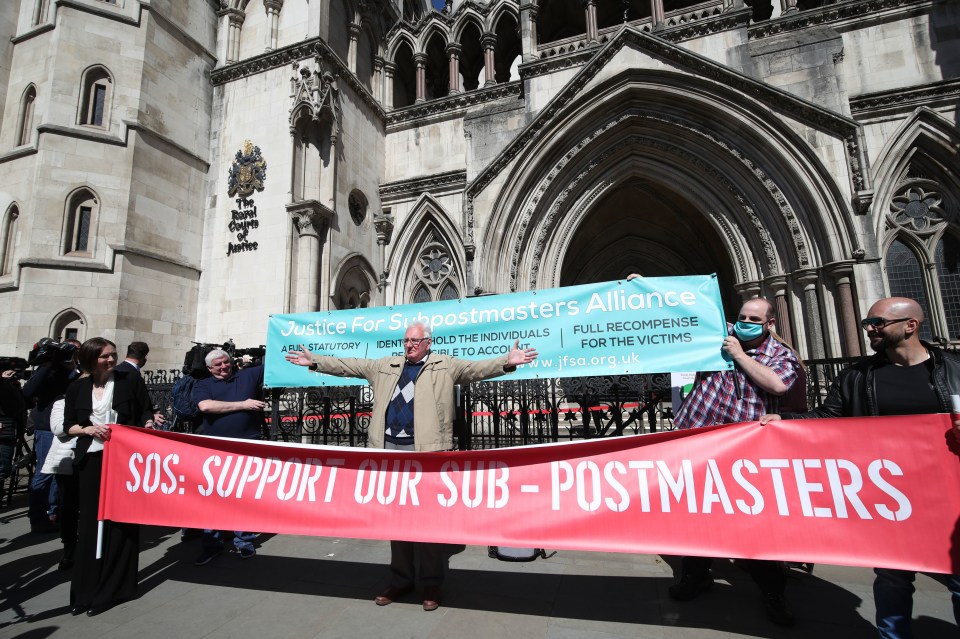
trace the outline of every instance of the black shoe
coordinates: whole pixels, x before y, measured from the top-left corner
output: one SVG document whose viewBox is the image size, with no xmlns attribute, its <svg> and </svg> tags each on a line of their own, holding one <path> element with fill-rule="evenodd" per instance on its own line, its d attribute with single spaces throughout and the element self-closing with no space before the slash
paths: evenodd
<svg viewBox="0 0 960 639">
<path fill-rule="evenodd" d="M 763 604 L 768 618 L 774 623 L 781 626 L 793 626 L 796 622 L 795 616 L 783 594 L 769 593 L 764 593 L 763 598 Z"/>
<path fill-rule="evenodd" d="M 202 566 L 208 564 L 216 557 L 223 552 L 223 546 L 214 548 L 204 549 L 194 562 L 194 566 Z"/>
<path fill-rule="evenodd" d="M 678 601 L 690 601 L 711 588 L 714 582 L 712 575 L 708 572 L 701 575 L 686 574 L 682 575 L 680 581 L 668 588 L 668 593 L 671 598 Z"/>
<path fill-rule="evenodd" d="M 60 560 L 58 566 L 58 570 L 64 571 L 72 569 L 74 564 L 73 560 L 67 559 L 65 558 Z"/>
<path fill-rule="evenodd" d="M 107 611 L 113 607 L 113 604 L 103 604 L 105 605 L 91 606 L 86 612 L 87 616 L 92 617 L 100 614 Z"/>
<path fill-rule="evenodd" d="M 70 615 L 77 616 L 87 612 L 88 608 L 89 607 L 85 606 L 78 605 L 71 607 L 70 611 Z"/>
</svg>

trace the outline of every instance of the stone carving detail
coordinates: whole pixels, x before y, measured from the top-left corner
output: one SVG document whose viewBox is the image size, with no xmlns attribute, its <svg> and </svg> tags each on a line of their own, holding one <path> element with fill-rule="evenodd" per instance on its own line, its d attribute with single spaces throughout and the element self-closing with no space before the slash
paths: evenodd
<svg viewBox="0 0 960 639">
<path fill-rule="evenodd" d="M 946 212 L 941 208 L 942 198 L 937 190 L 926 190 L 922 187 L 938 187 L 935 183 L 925 181 L 921 183 L 914 183 L 907 187 L 892 199 L 887 217 L 889 227 L 898 227 L 921 234 L 936 232 L 946 222 Z"/>
<path fill-rule="evenodd" d="M 774 109 L 788 113 L 824 131 L 832 132 L 843 139 L 847 150 L 848 165 L 854 190 L 859 191 L 869 187 L 861 158 L 861 131 L 857 122 L 814 105 L 797 100 L 789 94 L 737 73 L 708 59 L 693 55 L 688 51 L 657 37 L 631 29 L 619 33 L 614 42 L 592 57 L 584 67 L 522 132 L 478 175 L 465 192 L 465 210 L 472 211 L 472 200 L 526 148 L 536 139 L 542 136 L 550 123 L 566 106 L 580 95 L 582 90 L 620 49 L 615 43 L 620 40 L 635 45 L 651 54 L 679 65 L 695 74 L 717 82 L 770 105 Z M 467 218 L 467 237 L 472 240 L 473 212 Z M 730 15 L 749 17 L 749 11 L 739 11 Z"/>
<path fill-rule="evenodd" d="M 517 81 L 498 84 L 465 93 L 458 93 L 442 98 L 419 103 L 389 112 L 385 116 L 386 125 L 394 125 L 443 113 L 448 113 L 452 114 L 467 107 L 488 102 L 522 97 L 522 81 Z"/>
<path fill-rule="evenodd" d="M 254 191 L 263 191 L 267 165 L 261 154 L 260 146 L 254 146 L 250 140 L 245 140 L 242 151 L 237 151 L 234 161 L 228 171 L 228 194 L 231 198 L 237 196 L 244 198 L 252 195 Z"/>
<path fill-rule="evenodd" d="M 382 184 L 379 189 L 381 199 L 393 196 L 410 196 L 415 197 L 424 192 L 429 193 L 445 188 L 461 187 L 466 184 L 466 170 L 455 170 L 438 174 Z"/>
<path fill-rule="evenodd" d="M 941 105 L 955 105 L 960 99 L 960 79 L 954 79 L 908 88 L 901 88 L 857 96 L 850 99 L 850 106 L 852 114 L 859 117 L 876 115 L 891 112 L 908 112 L 920 106 L 934 107 Z"/>
<path fill-rule="evenodd" d="M 434 246 L 425 250 L 421 255 L 419 259 L 420 270 L 419 273 L 421 278 L 430 284 L 435 285 L 439 283 L 451 274 L 453 267 L 452 261 L 449 255 L 441 247 Z"/>
<path fill-rule="evenodd" d="M 726 151 L 738 162 L 747 168 L 763 186 L 779 209 L 791 236 L 798 263 L 802 267 L 810 267 L 810 257 L 801 226 L 784 194 L 768 175 L 741 152 L 713 133 L 688 121 L 656 112 L 629 112 L 599 128 L 571 148 L 557 163 L 533 190 L 517 223 L 516 241 L 511 256 L 511 290 L 517 290 L 517 276 L 524 241 L 540 200 L 567 165 L 594 140 L 606 132 L 630 119 L 645 119 L 681 128 L 697 135 Z M 748 205 L 748 199 L 728 178 L 694 154 L 660 140 L 632 134 L 596 157 L 567 186 L 557 197 L 540 228 L 540 232 L 534 243 L 534 256 L 541 256 L 562 204 L 573 188 L 606 159 L 627 146 L 648 146 L 669 154 L 679 157 L 713 179 L 731 193 L 755 228 L 764 251 L 768 275 L 780 274 L 781 270 L 774 241 L 760 219 Z M 534 287 L 538 267 L 534 266 L 529 282 Z M 472 210 L 468 210 L 468 231 L 472 229 Z"/>
<path fill-rule="evenodd" d="M 291 90 L 292 106 L 290 110 L 290 125 L 294 125 L 293 118 L 299 113 L 302 106 L 306 105 L 313 119 L 318 120 L 325 111 L 330 114 L 333 124 L 332 136 L 336 136 L 339 131 L 339 124 L 341 120 L 341 113 L 339 101 L 339 88 L 334 74 L 324 68 L 323 60 L 318 56 L 311 62 L 294 62 L 292 66 L 294 73 L 291 79 Z"/>
<path fill-rule="evenodd" d="M 749 40 L 758 39 L 819 25 L 852 20 L 860 18 L 886 15 L 889 10 L 907 7 L 922 7 L 930 5 L 926 0 L 861 0 L 859 1 L 830 4 L 818 9 L 812 9 L 783 15 L 780 19 L 760 22 L 749 28 Z"/>
</svg>

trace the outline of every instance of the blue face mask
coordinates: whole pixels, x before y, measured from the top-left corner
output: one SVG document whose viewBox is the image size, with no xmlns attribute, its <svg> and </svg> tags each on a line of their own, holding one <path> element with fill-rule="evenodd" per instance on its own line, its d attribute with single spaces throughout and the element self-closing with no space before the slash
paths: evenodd
<svg viewBox="0 0 960 639">
<path fill-rule="evenodd" d="M 752 323 L 743 321 L 737 321 L 734 326 L 734 334 L 742 341 L 749 342 L 762 336 L 764 331 L 765 324 Z"/>
</svg>

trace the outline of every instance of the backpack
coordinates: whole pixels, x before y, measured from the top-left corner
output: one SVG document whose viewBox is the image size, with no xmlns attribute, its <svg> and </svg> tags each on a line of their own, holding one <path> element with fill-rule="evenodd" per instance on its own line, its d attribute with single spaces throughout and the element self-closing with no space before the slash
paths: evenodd
<svg viewBox="0 0 960 639">
<path fill-rule="evenodd" d="M 177 421 L 182 420 L 192 420 L 198 417 L 201 411 L 193 400 L 192 394 L 196 379 L 189 374 L 185 374 L 176 381 L 171 390 L 172 400 L 172 410 Z"/>
</svg>

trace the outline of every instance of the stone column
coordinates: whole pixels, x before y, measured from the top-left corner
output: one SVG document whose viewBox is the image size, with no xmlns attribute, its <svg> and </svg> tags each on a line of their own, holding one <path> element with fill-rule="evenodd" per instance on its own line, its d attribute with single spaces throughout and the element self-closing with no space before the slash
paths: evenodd
<svg viewBox="0 0 960 639">
<path fill-rule="evenodd" d="M 491 33 L 485 33 L 481 38 L 481 43 L 484 53 L 484 87 L 496 85 L 495 72 L 495 48 L 497 41 L 496 35 Z"/>
<path fill-rule="evenodd" d="M 768 278 L 765 283 L 772 293 L 773 299 L 769 301 L 773 304 L 776 321 L 775 327 L 778 334 L 791 344 L 794 343 L 791 326 L 788 300 L 786 296 L 787 292 L 787 279 L 785 275 L 777 275 Z"/>
<path fill-rule="evenodd" d="M 390 209 L 385 209 L 381 215 L 374 215 L 373 222 L 377 237 L 377 243 L 379 247 L 381 265 L 382 270 L 378 278 L 378 290 L 383 291 L 389 283 L 389 269 L 387 265 L 386 254 L 386 246 L 390 243 L 394 226 L 394 220 Z"/>
<path fill-rule="evenodd" d="M 265 50 L 270 51 L 276 49 L 278 38 L 278 27 L 279 13 L 282 7 L 283 0 L 263 0 L 264 7 L 267 15 L 267 22 Z"/>
<path fill-rule="evenodd" d="M 528 63 L 537 59 L 537 26 L 536 22 L 538 11 L 536 4 L 528 2 L 521 5 L 520 10 L 521 48 L 522 52 L 521 63 Z"/>
<path fill-rule="evenodd" d="M 461 44 L 452 42 L 447 45 L 446 50 L 448 58 L 449 79 L 448 77 L 449 95 L 459 94 L 460 92 L 459 56 L 462 51 Z"/>
<path fill-rule="evenodd" d="M 414 59 L 416 66 L 416 97 L 415 102 L 418 103 L 424 102 L 426 98 L 425 94 L 426 90 L 425 69 L 427 58 L 426 53 L 417 53 L 414 55 Z"/>
<path fill-rule="evenodd" d="M 298 235 L 298 242 L 296 296 L 294 302 L 294 312 L 313 312 L 318 310 L 320 293 L 319 284 L 321 249 L 326 231 L 326 221 L 322 219 L 317 211 L 300 209 L 291 212 Z"/>
<path fill-rule="evenodd" d="M 241 28 L 245 18 L 245 14 L 239 11 L 231 11 L 228 16 L 229 22 L 228 47 L 228 54 L 227 59 L 228 63 L 239 61 L 239 49 Z"/>
<path fill-rule="evenodd" d="M 354 23 L 348 24 L 349 41 L 347 60 L 348 69 L 354 73 L 357 73 L 357 60 L 358 42 L 361 28 L 360 24 Z"/>
<path fill-rule="evenodd" d="M 856 309 L 852 291 L 853 271 L 853 262 L 842 262 L 833 264 L 827 266 L 827 270 L 833 278 L 836 286 L 844 344 L 844 357 L 862 356 L 860 337 L 860 327 L 857 322 Z"/>
<path fill-rule="evenodd" d="M 821 321 L 820 306 L 817 288 L 818 278 L 818 272 L 815 268 L 810 270 L 798 271 L 794 273 L 795 282 L 802 287 L 804 304 L 807 322 L 808 351 L 812 359 L 825 359 L 825 349 Z"/>
<path fill-rule="evenodd" d="M 598 39 L 598 25 L 596 13 L 596 0 L 584 0 L 583 3 L 585 13 L 586 33 L 587 42 L 596 42 Z"/>
<path fill-rule="evenodd" d="M 663 4 L 663 0 L 650 0 L 652 22 L 654 30 L 658 30 L 663 28 L 665 19 L 665 16 Z"/>
<path fill-rule="evenodd" d="M 391 62 L 384 62 L 384 69 L 383 96 L 382 104 L 386 110 L 393 109 L 394 77 L 397 68 L 395 64 Z"/>
<path fill-rule="evenodd" d="M 377 101 L 384 105 L 385 101 L 383 93 L 384 72 L 383 72 L 385 63 L 383 58 L 379 56 L 375 56 L 373 60 L 373 77 L 371 81 L 371 92 Z"/>
</svg>

